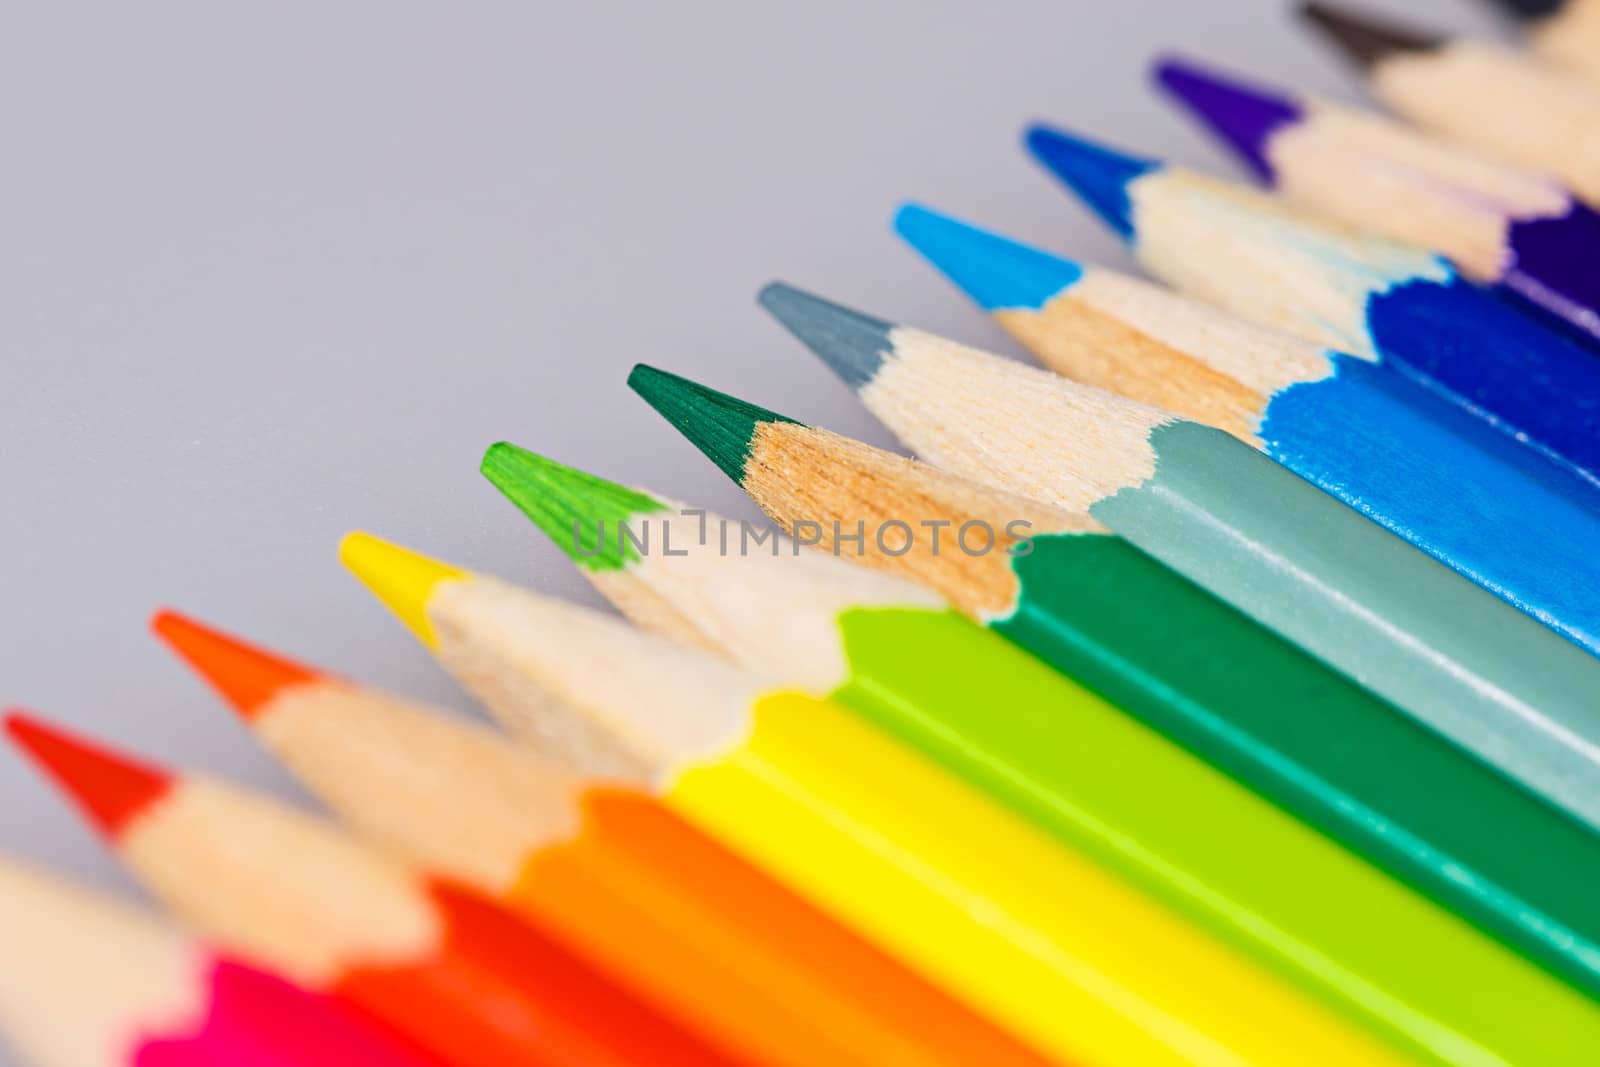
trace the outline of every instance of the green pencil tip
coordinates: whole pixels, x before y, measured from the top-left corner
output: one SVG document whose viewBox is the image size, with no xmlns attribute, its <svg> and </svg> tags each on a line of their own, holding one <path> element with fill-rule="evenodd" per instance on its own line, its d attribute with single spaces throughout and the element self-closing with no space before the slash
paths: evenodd
<svg viewBox="0 0 1600 1067">
<path fill-rule="evenodd" d="M 786 423 L 800 425 L 797 421 L 678 376 L 643 364 L 635 365 L 628 379 L 628 385 L 731 478 L 742 484 L 744 468 L 757 427 L 762 423 Z"/>
<path fill-rule="evenodd" d="M 561 464 L 507 442 L 499 442 L 486 450 L 480 468 L 487 479 L 581 568 L 592 571 L 621 569 L 638 558 L 628 540 L 617 536 L 618 527 L 631 516 L 667 510 L 666 504 L 650 495 Z"/>
</svg>

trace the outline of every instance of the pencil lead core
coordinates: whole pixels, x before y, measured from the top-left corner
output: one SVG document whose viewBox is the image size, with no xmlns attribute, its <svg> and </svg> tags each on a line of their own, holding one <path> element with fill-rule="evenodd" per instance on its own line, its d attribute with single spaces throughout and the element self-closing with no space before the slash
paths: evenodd
<svg viewBox="0 0 1600 1067">
<path fill-rule="evenodd" d="M 827 301 L 781 282 L 774 282 L 764 288 L 758 298 L 761 305 L 836 372 L 851 387 L 858 390 L 872 381 L 892 347 L 890 335 L 895 326 L 887 322 Z"/>
<path fill-rule="evenodd" d="M 1558 14 L 1568 6 L 1570 0 L 1489 0 L 1490 3 L 1516 18 L 1527 21 L 1535 21 Z"/>
<path fill-rule="evenodd" d="M 131 821 L 168 793 L 174 784 L 170 774 L 63 731 L 20 711 L 10 711 L 3 720 L 8 736 L 59 786 L 103 835 L 114 840 Z"/>
<path fill-rule="evenodd" d="M 1125 239 L 1134 238 L 1134 222 L 1128 187 L 1133 181 L 1161 167 L 1160 162 L 1133 156 L 1044 125 L 1035 125 L 1026 132 L 1026 145 L 1035 158 L 1071 189 L 1114 230 Z"/>
<path fill-rule="evenodd" d="M 352 532 L 343 539 L 339 548 L 340 561 L 429 648 L 437 647 L 437 637 L 427 613 L 427 602 L 435 587 L 442 582 L 470 577 L 468 572 L 363 532 Z"/>
<path fill-rule="evenodd" d="M 285 690 L 321 680 L 325 675 L 218 631 L 170 610 L 162 610 L 151 621 L 152 630 L 215 689 L 244 720 L 252 720 Z"/>
<path fill-rule="evenodd" d="M 1301 120 L 1305 113 L 1291 98 L 1229 78 L 1180 57 L 1168 57 L 1157 64 L 1154 71 L 1157 82 L 1204 123 L 1264 181 L 1272 182 L 1276 173 L 1266 154 L 1266 146 L 1275 132 Z"/>
<path fill-rule="evenodd" d="M 900 208 L 893 221 L 896 232 L 986 311 L 1018 308 L 1035 310 L 1082 278 L 1084 271 L 1079 264 L 1022 244 L 915 204 L 908 204 Z"/>
<path fill-rule="evenodd" d="M 1392 55 L 1435 51 L 1447 43 L 1447 38 L 1440 34 L 1424 32 L 1372 16 L 1358 14 L 1347 9 L 1311 0 L 1300 5 L 1300 15 L 1324 33 L 1353 64 L 1366 71 Z"/>
<path fill-rule="evenodd" d="M 500 442 L 487 449 L 480 468 L 485 477 L 579 567 L 592 571 L 620 569 L 638 558 L 637 550 L 624 538 L 604 536 L 608 526 L 614 530 L 632 515 L 664 511 L 668 505 L 650 495 L 561 464 L 507 442 Z"/>
<path fill-rule="evenodd" d="M 798 423 L 789 418 L 676 375 L 642 364 L 634 366 L 627 384 L 734 481 L 742 483 L 745 464 L 757 426 L 763 422 Z"/>
</svg>

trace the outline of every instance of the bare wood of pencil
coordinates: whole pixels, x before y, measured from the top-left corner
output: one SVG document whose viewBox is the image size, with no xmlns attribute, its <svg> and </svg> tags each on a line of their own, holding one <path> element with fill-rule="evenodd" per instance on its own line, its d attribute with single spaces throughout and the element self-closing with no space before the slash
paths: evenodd
<svg viewBox="0 0 1600 1067">
<path fill-rule="evenodd" d="M 829 702 L 597 613 L 422 557 L 364 534 L 352 534 L 342 549 L 346 561 L 511 731 L 590 774 L 600 767 L 661 795 L 670 806 L 1040 1049 L 1072 1062 L 1228 1063 L 1294 1061 L 1307 1042 L 1366 1058 L 1388 1059 L 1383 1049 L 1264 971 L 867 722 Z M 1214 979 L 1210 1002 L 1198 1006 L 1175 993 L 1203 971 Z M 1078 909 L 1059 908 L 1062 893 L 1077 894 Z M 1107 915 L 1124 915 L 1107 941 Z"/>
<path fill-rule="evenodd" d="M 1525 36 L 1536 55 L 1554 64 L 1566 66 L 1600 83 L 1600 3 L 1595 0 L 1490 0 L 1494 5 L 1525 21 Z"/>
<path fill-rule="evenodd" d="M 1593 825 L 1600 825 L 1600 803 L 1584 785 L 1600 768 L 1600 717 L 1589 696 L 1600 678 L 1599 661 L 1227 434 L 1113 394 L 830 303 L 779 283 L 762 293 L 765 306 L 844 379 L 875 414 L 923 458 L 949 470 L 1068 511 L 1087 511 L 1126 539 L 1368 687 L 1460 745 Z"/>
<path fill-rule="evenodd" d="M 331 995 L 375 1016 L 445 1061 L 481 1067 L 517 1062 L 570 1065 L 709 1064 L 733 1062 L 605 981 L 554 937 L 456 882 L 428 876 L 326 822 L 262 794 L 201 776 L 175 775 L 14 711 L 4 719 L 7 733 L 93 822 L 134 875 L 176 914 L 222 948 L 302 986 Z"/>
<path fill-rule="evenodd" d="M 281 760 L 348 825 L 407 859 L 500 899 L 515 911 L 562 929 L 570 944 L 622 982 L 727 1044 L 772 1065 L 898 1063 L 943 1067 L 970 1059 L 1028 1067 L 1039 1063 L 996 1031 L 843 931 L 677 819 L 650 796 L 583 778 L 507 737 L 377 690 L 307 668 L 168 611 L 153 620 L 154 630 L 215 687 Z M 911 1015 L 938 1014 L 938 1027 L 908 1025 Z M 847 967 L 869 990 L 841 980 L 834 967 Z"/>
<path fill-rule="evenodd" d="M 1600 206 L 1600 85 L 1581 74 L 1536 63 L 1510 49 L 1482 41 L 1461 40 L 1355 12 L 1340 5 L 1308 1 L 1301 5 L 1302 16 L 1318 28 L 1364 75 L 1372 92 L 1390 109 L 1422 127 L 1512 164 L 1559 175 L 1575 193 Z"/>
<path fill-rule="evenodd" d="M 360 1014 L 211 949 L 181 928 L 134 905 L 0 855 L 0 1040 L 32 1067 L 178 1067 L 246 1061 L 253 1067 L 333 1067 L 354 1062 L 371 1067 L 441 1067 Z"/>
</svg>

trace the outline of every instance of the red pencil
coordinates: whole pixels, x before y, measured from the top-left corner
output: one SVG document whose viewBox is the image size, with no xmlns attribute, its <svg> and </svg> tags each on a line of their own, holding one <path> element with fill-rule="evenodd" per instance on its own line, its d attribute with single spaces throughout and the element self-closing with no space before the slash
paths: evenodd
<svg viewBox="0 0 1600 1067">
<path fill-rule="evenodd" d="M 658 1067 L 669 1064 L 730 1065 L 733 1061 L 606 982 L 549 935 L 477 894 L 445 880 L 426 878 L 351 839 L 327 823 L 261 796 L 203 777 L 173 775 L 13 712 L 6 720 L 7 732 L 76 803 L 135 875 L 173 911 L 217 944 L 308 989 L 330 993 L 366 1010 L 441 1057 L 464 1067 Z"/>
</svg>

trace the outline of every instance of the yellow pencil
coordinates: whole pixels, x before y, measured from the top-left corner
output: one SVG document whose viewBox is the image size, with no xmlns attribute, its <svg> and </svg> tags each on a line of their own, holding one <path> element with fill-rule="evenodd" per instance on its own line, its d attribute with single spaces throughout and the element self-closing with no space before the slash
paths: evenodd
<svg viewBox="0 0 1600 1067">
<path fill-rule="evenodd" d="M 822 700 L 777 688 L 761 677 L 611 619 L 428 559 L 367 535 L 354 534 L 343 545 L 343 559 L 511 730 L 590 774 L 601 767 L 660 793 L 669 805 L 1053 1055 L 1084 1065 L 1215 1065 L 1335 1063 L 1406 1063 L 1238 956 L 848 713 Z"/>
</svg>

